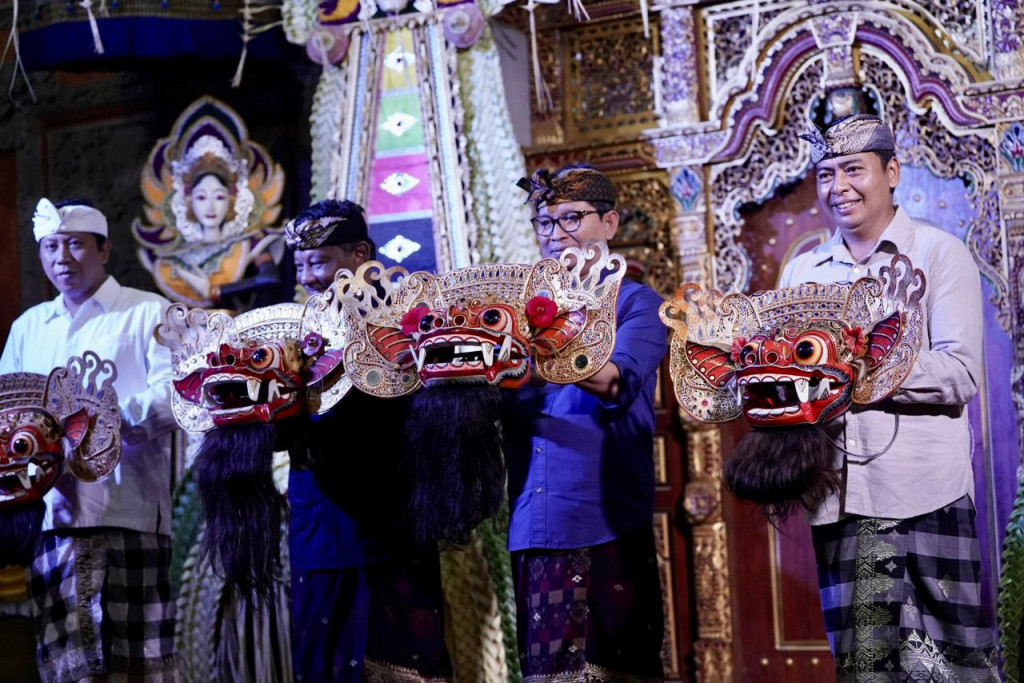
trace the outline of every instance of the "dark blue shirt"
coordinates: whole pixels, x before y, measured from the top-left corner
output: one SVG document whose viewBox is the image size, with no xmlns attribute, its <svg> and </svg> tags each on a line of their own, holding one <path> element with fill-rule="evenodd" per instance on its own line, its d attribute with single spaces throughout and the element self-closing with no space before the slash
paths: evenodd
<svg viewBox="0 0 1024 683">
<path fill-rule="evenodd" d="M 667 330 L 657 314 L 663 300 L 649 287 L 624 280 L 617 300 L 617 327 L 615 348 L 610 361 L 618 367 L 621 377 L 616 401 L 604 402 L 574 385 L 525 387 L 514 394 L 512 411 L 504 423 L 505 450 L 509 471 L 509 495 L 511 510 L 509 549 L 515 551 L 533 548 L 564 549 L 585 547 L 611 541 L 652 521 L 654 494 L 653 435 L 655 421 L 653 401 L 659 365 L 667 350 Z"/>
</svg>

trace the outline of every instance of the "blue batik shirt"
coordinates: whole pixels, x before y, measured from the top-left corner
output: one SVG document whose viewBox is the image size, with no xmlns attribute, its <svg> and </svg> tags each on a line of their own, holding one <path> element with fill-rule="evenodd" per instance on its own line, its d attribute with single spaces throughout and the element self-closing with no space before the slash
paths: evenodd
<svg viewBox="0 0 1024 683">
<path fill-rule="evenodd" d="M 509 471 L 510 515 L 509 550 L 582 548 L 608 542 L 652 522 L 654 492 L 653 435 L 655 420 L 653 401 L 659 365 L 667 350 L 667 330 L 657 315 L 662 300 L 651 288 L 624 280 L 617 300 L 617 327 L 615 348 L 611 360 L 621 372 L 617 400 L 607 403 L 573 385 L 547 385 L 510 392 L 511 410 L 503 422 L 505 452 Z"/>
</svg>

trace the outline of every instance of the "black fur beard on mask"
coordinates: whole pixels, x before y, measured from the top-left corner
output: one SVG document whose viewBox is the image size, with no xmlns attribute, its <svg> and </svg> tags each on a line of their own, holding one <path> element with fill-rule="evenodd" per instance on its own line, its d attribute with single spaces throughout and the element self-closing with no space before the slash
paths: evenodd
<svg viewBox="0 0 1024 683">
<path fill-rule="evenodd" d="M 286 499 L 276 488 L 273 477 L 272 461 L 277 439 L 277 430 L 274 424 L 256 424 L 214 429 L 207 433 L 193 465 L 196 484 L 202 500 L 206 524 L 201 551 L 203 557 L 209 558 L 214 571 L 236 587 L 245 602 L 259 605 L 271 597 L 280 565 L 281 522 Z"/>
<path fill-rule="evenodd" d="M 835 446 L 821 428 L 816 425 L 789 428 L 756 429 L 742 439 L 725 464 L 724 477 L 729 488 L 738 498 L 759 504 L 772 524 L 781 522 L 800 506 L 808 510 L 814 510 L 829 494 L 839 490 L 839 472 L 834 469 L 835 457 Z"/>
<path fill-rule="evenodd" d="M 41 528 L 45 510 L 45 503 L 41 500 L 26 504 L 10 507 L 0 508 L 0 567 L 11 565 L 28 566 L 33 560 L 41 534 Z"/>
<path fill-rule="evenodd" d="M 498 387 L 439 384 L 423 388 L 414 396 L 406 426 L 409 458 L 407 466 L 412 480 L 412 491 L 408 512 L 416 541 L 424 546 L 462 546 L 468 543 L 475 527 L 498 512 L 505 496 L 506 471 L 500 445 L 500 429 L 497 423 L 500 418 L 501 396 Z"/>
</svg>

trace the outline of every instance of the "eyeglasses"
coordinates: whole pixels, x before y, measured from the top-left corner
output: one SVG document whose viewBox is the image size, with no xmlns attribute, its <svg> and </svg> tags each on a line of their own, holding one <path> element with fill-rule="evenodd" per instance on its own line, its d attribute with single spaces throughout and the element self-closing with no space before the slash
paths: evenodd
<svg viewBox="0 0 1024 683">
<path fill-rule="evenodd" d="M 579 229 L 583 217 L 590 214 L 601 214 L 596 210 L 582 210 L 580 211 L 569 211 L 558 217 L 544 216 L 538 216 L 531 219 L 533 225 L 536 233 L 540 236 L 546 237 L 552 235 L 556 224 L 561 226 L 564 232 L 568 233 L 572 233 Z"/>
</svg>

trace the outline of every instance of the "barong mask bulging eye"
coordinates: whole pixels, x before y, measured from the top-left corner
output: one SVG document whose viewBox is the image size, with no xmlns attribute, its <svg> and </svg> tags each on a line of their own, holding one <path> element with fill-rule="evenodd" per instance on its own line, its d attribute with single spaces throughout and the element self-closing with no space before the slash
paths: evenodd
<svg viewBox="0 0 1024 683">
<path fill-rule="evenodd" d="M 101 360 L 95 353 L 86 352 L 83 357 L 72 357 L 64 367 L 55 369 L 47 376 L 30 373 L 16 373 L 0 376 L 0 506 L 15 506 L 40 500 L 66 470 L 82 481 L 95 481 L 109 474 L 120 460 L 120 411 L 112 384 L 116 377 L 116 370 L 110 361 Z"/>
<path fill-rule="evenodd" d="M 476 383 L 510 388 L 523 387 L 534 370 L 546 381 L 562 384 L 573 383 L 594 375 L 608 360 L 615 344 L 615 302 L 626 262 L 599 243 L 591 243 L 580 249 L 567 249 L 558 260 L 545 259 L 534 265 L 494 264 L 467 267 L 440 275 L 421 272 L 410 274 L 398 267 L 386 269 L 378 262 L 364 263 L 354 275 L 342 270 L 334 284 L 342 305 L 349 344 L 345 352 L 345 363 L 354 384 L 367 393 L 381 397 L 402 396 L 430 383 Z"/>
<path fill-rule="evenodd" d="M 172 406 L 179 425 L 188 431 L 199 432 L 218 427 L 277 421 L 296 416 L 307 409 L 318 414 L 325 412 L 341 398 L 350 386 L 341 367 L 343 338 L 338 327 L 339 312 L 330 294 L 311 298 L 306 304 L 281 304 L 249 311 L 233 318 L 223 313 L 208 314 L 204 309 L 189 309 L 180 304 L 170 306 L 156 332 L 157 341 L 171 349 L 174 392 Z"/>
<path fill-rule="evenodd" d="M 837 483 L 834 467 L 835 445 L 816 427 L 845 413 L 853 405 L 874 404 L 894 394 L 912 369 L 922 343 L 924 321 L 921 300 L 925 291 L 925 276 L 904 256 L 898 255 L 874 277 L 864 277 L 852 283 L 806 284 L 747 295 L 737 293 L 726 296 L 695 284 L 682 284 L 673 300 L 661 305 L 661 319 L 672 329 L 670 371 L 679 403 L 696 421 L 711 423 L 729 422 L 743 416 L 755 430 L 741 441 L 726 464 L 725 479 L 737 495 L 762 505 L 771 518 L 783 517 L 797 502 L 812 510 Z M 869 459 L 881 454 L 863 454 Z"/>
</svg>

